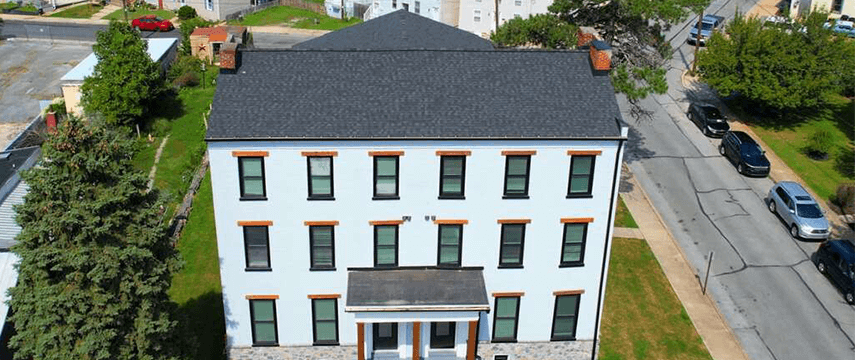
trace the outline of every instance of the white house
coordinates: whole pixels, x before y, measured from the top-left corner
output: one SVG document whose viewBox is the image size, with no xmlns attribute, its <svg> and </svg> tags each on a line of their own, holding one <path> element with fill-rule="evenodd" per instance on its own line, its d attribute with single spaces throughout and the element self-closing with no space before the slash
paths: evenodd
<svg viewBox="0 0 855 360">
<path fill-rule="evenodd" d="M 498 16 L 500 26 L 507 21 L 516 17 L 527 18 L 532 15 L 548 13 L 548 6 L 552 5 L 552 0 L 505 0 L 497 2 L 493 0 L 462 0 L 460 3 L 459 28 L 474 33 L 483 37 L 488 37 L 491 32 L 495 31 L 496 27 L 496 4 L 498 3 L 499 12 Z"/>
<path fill-rule="evenodd" d="M 435 39 L 412 38 L 412 49 L 400 50 L 400 37 L 391 38 L 389 49 L 354 50 L 348 37 L 375 36 L 379 45 L 383 40 L 368 23 L 352 27 L 347 37 L 328 34 L 333 40 L 295 50 L 226 52 L 220 56 L 236 56 L 236 66 L 220 74 L 207 134 L 229 354 L 232 359 L 469 359 L 589 359 L 594 355 L 603 303 L 621 158 L 627 135 L 607 73 L 592 68 L 588 51 L 533 51 L 485 50 L 465 45 L 474 35 L 459 31 L 421 29 L 427 33 L 443 33 L 449 46 L 439 49 Z M 246 97 L 247 87 L 268 95 Z"/>
</svg>

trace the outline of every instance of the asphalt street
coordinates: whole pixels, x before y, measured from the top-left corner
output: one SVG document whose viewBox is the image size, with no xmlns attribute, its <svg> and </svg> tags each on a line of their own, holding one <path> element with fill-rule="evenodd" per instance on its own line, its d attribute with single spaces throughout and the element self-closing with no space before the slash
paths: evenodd
<svg viewBox="0 0 855 360">
<path fill-rule="evenodd" d="M 9 20 L 4 22 L 2 29 L 2 37 L 9 39 L 37 39 L 94 42 L 96 38 L 96 32 L 105 29 L 107 25 L 67 24 L 63 24 L 44 22 L 22 21 Z M 181 36 L 178 30 L 173 30 L 169 32 L 153 32 L 145 31 L 141 32 L 143 38 L 177 38 Z"/>
<path fill-rule="evenodd" d="M 855 308 L 847 304 L 834 286 L 818 272 L 810 259 L 819 243 L 799 241 L 790 237 L 784 224 L 766 208 L 765 198 L 773 182 L 767 178 L 758 179 L 742 177 L 717 151 L 720 140 L 706 138 L 686 116 L 689 100 L 717 101 L 707 92 L 683 91 L 681 75 L 690 65 L 693 58 L 693 47 L 684 43 L 689 29 L 688 22 L 671 28 L 667 36 L 675 50 L 667 75 L 669 86 L 668 94 L 654 96 L 642 101 L 643 108 L 654 112 L 651 119 L 634 120 L 629 113 L 626 100 L 620 97 L 621 107 L 631 128 L 626 161 L 676 239 L 699 276 L 703 276 L 710 251 L 714 254 L 708 290 L 750 357 L 758 360 L 855 359 Z M 744 12 L 757 1 L 735 0 L 715 0 L 706 12 L 732 19 L 737 8 Z"/>
</svg>

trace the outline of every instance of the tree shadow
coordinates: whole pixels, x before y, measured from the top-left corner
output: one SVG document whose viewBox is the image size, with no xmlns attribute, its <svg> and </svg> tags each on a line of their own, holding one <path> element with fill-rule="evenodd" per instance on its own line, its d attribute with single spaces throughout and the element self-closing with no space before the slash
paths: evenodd
<svg viewBox="0 0 855 360">
<path fill-rule="evenodd" d="M 849 146 L 840 146 L 838 150 L 838 155 L 835 160 L 835 169 L 845 176 L 851 178 L 855 178 L 855 151 Z"/>
<path fill-rule="evenodd" d="M 164 126 L 168 127 L 171 122 L 185 115 L 186 112 L 184 104 L 178 95 L 178 92 L 170 89 L 162 94 L 154 100 L 149 108 L 150 110 L 140 124 L 140 129 L 142 132 L 153 133 L 157 135 L 162 135 L 161 132 L 165 132 Z"/>
<path fill-rule="evenodd" d="M 179 306 L 177 311 L 178 331 L 188 351 L 189 359 L 204 360 L 216 359 L 225 360 L 225 325 L 222 292 L 208 291 L 202 295 L 190 300 Z"/>
</svg>

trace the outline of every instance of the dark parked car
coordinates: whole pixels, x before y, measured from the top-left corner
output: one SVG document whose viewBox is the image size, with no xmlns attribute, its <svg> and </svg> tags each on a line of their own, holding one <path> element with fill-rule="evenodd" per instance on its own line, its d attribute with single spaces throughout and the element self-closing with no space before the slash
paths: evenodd
<svg viewBox="0 0 855 360">
<path fill-rule="evenodd" d="M 135 19 L 132 22 L 132 27 L 137 30 L 160 31 L 170 31 L 175 28 L 169 20 L 165 20 L 154 15 L 146 15 Z"/>
<path fill-rule="evenodd" d="M 770 163 L 765 156 L 765 152 L 760 147 L 750 136 L 741 131 L 728 131 L 722 138 L 721 144 L 719 147 L 719 152 L 735 164 L 739 173 L 748 176 L 756 176 L 763 177 L 768 176 L 770 169 Z"/>
<path fill-rule="evenodd" d="M 725 118 L 718 108 L 711 104 L 697 103 L 692 103 L 689 108 L 688 116 L 702 131 L 704 135 L 722 137 L 730 128 Z"/>
<path fill-rule="evenodd" d="M 815 259 L 817 268 L 820 272 L 831 278 L 833 284 L 837 286 L 843 294 L 846 301 L 850 304 L 855 304 L 855 247 L 851 241 L 847 240 L 836 240 L 824 242 L 817 251 Z"/>
</svg>

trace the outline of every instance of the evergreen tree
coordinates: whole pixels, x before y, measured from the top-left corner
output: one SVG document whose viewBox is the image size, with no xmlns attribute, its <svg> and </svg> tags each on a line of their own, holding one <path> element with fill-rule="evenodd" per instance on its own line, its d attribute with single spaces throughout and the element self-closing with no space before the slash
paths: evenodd
<svg viewBox="0 0 855 360">
<path fill-rule="evenodd" d="M 16 208 L 22 230 L 12 251 L 20 257 L 18 284 L 10 290 L 11 319 L 17 331 L 9 343 L 16 350 L 15 359 L 174 359 L 175 325 L 172 314 L 175 307 L 167 296 L 172 274 L 177 270 L 179 258 L 166 233 L 156 192 L 146 193 L 146 176 L 132 167 L 133 143 L 121 134 L 72 118 L 61 125 L 43 144 L 41 165 L 22 172 L 22 178 L 30 187 L 24 203 Z"/>
<path fill-rule="evenodd" d="M 86 78 L 81 88 L 83 108 L 88 115 L 100 114 L 110 124 L 129 125 L 138 120 L 144 115 L 154 100 L 165 89 L 159 66 L 147 53 L 147 43 L 141 39 L 139 33 L 131 28 L 129 24 L 118 21 L 112 21 L 106 30 L 98 32 L 96 42 L 92 47 L 98 61 L 91 76 Z"/>
</svg>

